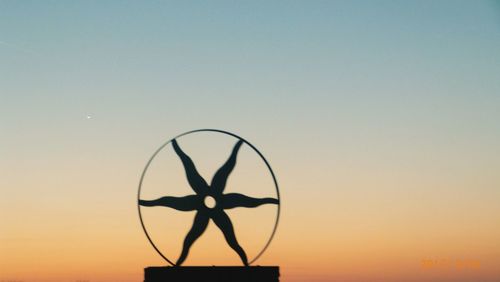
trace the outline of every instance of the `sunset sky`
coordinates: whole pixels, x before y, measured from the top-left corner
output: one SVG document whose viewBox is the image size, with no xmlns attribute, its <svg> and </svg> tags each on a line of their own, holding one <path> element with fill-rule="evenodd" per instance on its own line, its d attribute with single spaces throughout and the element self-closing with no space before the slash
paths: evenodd
<svg viewBox="0 0 500 282">
<path fill-rule="evenodd" d="M 142 170 L 155 150 L 175 135 L 198 128 L 216 128 L 233 132 L 249 140 L 266 156 L 276 173 L 282 195 L 281 220 L 274 241 L 256 265 L 280 265 L 282 282 L 312 281 L 373 282 L 381 281 L 428 282 L 500 281 L 500 5 L 498 1 L 0 1 L 0 281 L 17 282 L 142 282 L 144 267 L 167 265 L 150 245 L 142 230 L 137 213 L 137 190 Z M 242 264 L 233 251 L 224 243 L 222 234 L 213 225 L 194 247 L 185 265 Z M 258 164 L 245 147 L 231 182 L 231 189 L 265 194 L 269 191 Z M 210 142 L 199 144 L 183 143 L 209 177 L 228 155 L 234 140 L 217 143 L 217 155 Z M 253 218 L 250 212 L 239 234 L 251 253 L 256 249 L 245 230 L 264 223 L 275 211 L 264 206 Z M 179 195 L 192 193 L 180 174 L 176 187 Z M 172 235 L 183 229 L 165 235 L 165 243 L 181 244 Z M 193 214 L 182 214 L 177 220 L 189 225 Z M 175 165 L 179 159 L 165 157 Z M 175 261 L 179 250 L 171 252 Z M 167 210 L 159 212 L 170 218 Z"/>
</svg>

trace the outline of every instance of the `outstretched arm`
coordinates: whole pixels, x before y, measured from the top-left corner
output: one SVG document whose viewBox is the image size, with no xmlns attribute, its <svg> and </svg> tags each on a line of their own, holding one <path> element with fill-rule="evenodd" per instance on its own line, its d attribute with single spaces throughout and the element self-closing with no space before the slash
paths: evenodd
<svg viewBox="0 0 500 282">
<path fill-rule="evenodd" d="M 183 164 L 188 182 L 192 188 L 197 194 L 201 194 L 205 193 L 208 188 L 208 186 L 206 182 L 203 178 L 198 172 L 193 162 L 189 156 L 183 152 L 177 143 L 178 142 L 174 139 L 172 143 L 174 150 L 177 154 L 181 160 Z"/>
<path fill-rule="evenodd" d="M 191 211 L 196 209 L 200 205 L 199 201 L 199 197 L 195 195 L 189 195 L 191 196 L 179 197 L 169 197 L 171 196 L 164 197 L 154 200 L 139 200 L 139 205 L 148 207 L 157 206 L 169 207 L 181 211 Z"/>
<path fill-rule="evenodd" d="M 240 207 L 253 208 L 265 204 L 279 204 L 278 200 L 274 198 L 254 198 L 244 195 L 237 193 L 230 193 L 224 195 L 222 199 L 222 205 L 223 209 L 230 209 Z"/>
<path fill-rule="evenodd" d="M 237 155 L 240 148 L 243 142 L 241 139 L 235 145 L 229 158 L 219 170 L 215 174 L 212 180 L 211 184 L 211 188 L 214 192 L 219 193 L 223 192 L 226 185 L 227 180 L 230 174 L 234 168 L 236 164 Z"/>
</svg>

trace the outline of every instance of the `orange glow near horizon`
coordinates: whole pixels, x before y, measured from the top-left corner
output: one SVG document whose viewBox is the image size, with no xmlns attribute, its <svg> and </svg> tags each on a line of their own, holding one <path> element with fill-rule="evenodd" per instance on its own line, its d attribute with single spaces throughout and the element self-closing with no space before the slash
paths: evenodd
<svg viewBox="0 0 500 282">
<path fill-rule="evenodd" d="M 361 173 L 365 178 L 351 178 L 352 173 L 345 170 L 335 172 L 335 180 L 331 181 L 329 175 L 320 176 L 316 171 L 303 170 L 302 180 L 316 174 L 315 186 L 322 187 L 324 197 L 314 193 L 296 193 L 306 185 L 293 176 L 295 168 L 288 166 L 289 176 L 281 169 L 278 175 L 283 192 L 282 218 L 275 240 L 256 265 L 281 265 L 282 281 L 397 281 L 404 277 L 408 281 L 434 281 L 438 280 L 461 281 L 481 277 L 487 280 L 499 275 L 497 267 L 500 261 L 496 244 L 500 229 L 490 225 L 499 214 L 494 212 L 497 207 L 486 198 L 474 204 L 475 192 L 453 187 L 464 195 L 455 195 L 454 206 L 443 207 L 435 197 L 436 189 L 428 192 L 406 190 L 397 192 L 400 182 L 382 174 Z M 51 178 L 45 183 L 33 179 L 23 180 L 36 182 L 40 191 L 57 190 L 49 199 L 44 199 L 45 193 L 36 199 L 16 196 L 17 204 L 22 206 L 15 215 L 6 213 L 2 222 L 10 227 L 1 234 L 1 253 L 0 262 L 3 278 L 26 281 L 58 281 L 79 280 L 103 282 L 111 280 L 140 281 L 143 267 L 166 264 L 149 245 L 140 227 L 135 202 L 134 176 L 100 178 L 104 181 L 91 187 L 97 174 L 102 174 L 98 167 L 92 173 L 94 177 L 85 178 L 74 184 L 71 168 L 62 166 L 58 173 L 69 177 Z M 240 264 L 237 256 L 225 243 L 219 231 L 214 228 L 193 246 L 187 265 L 204 265 L 218 257 L 221 264 Z M 432 267 L 422 267 L 423 260 L 443 261 L 470 260 L 478 261 L 481 266 L 455 267 L 437 263 Z M 364 198 L 357 197 L 357 191 L 374 183 L 393 193 L 384 194 L 380 197 L 365 189 Z M 105 187 L 125 187 L 119 194 L 109 193 Z M 344 187 L 340 189 L 327 191 L 330 187 Z M 58 190 L 71 185 L 72 190 Z M 467 213 L 463 207 L 468 202 Z M 68 198 L 75 199 L 67 203 Z"/>
</svg>

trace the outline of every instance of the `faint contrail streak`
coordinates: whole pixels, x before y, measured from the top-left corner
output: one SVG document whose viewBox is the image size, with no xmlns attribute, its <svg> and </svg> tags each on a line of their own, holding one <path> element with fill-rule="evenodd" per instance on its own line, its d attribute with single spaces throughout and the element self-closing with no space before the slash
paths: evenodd
<svg viewBox="0 0 500 282">
<path fill-rule="evenodd" d="M 15 47 L 14 46 L 6 42 L 2 41 L 0 41 L 0 44 L 3 45 L 11 47 Z"/>
<path fill-rule="evenodd" d="M 28 54 L 32 54 L 34 53 L 30 51 L 13 44 L 3 41 L 0 40 L 0 45 L 1 45 L 20 51 Z"/>
</svg>

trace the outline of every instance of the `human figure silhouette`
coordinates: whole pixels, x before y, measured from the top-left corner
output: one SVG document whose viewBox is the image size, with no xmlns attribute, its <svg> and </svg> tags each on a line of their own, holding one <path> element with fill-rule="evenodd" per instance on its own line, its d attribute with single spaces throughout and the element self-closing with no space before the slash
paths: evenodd
<svg viewBox="0 0 500 282">
<path fill-rule="evenodd" d="M 139 200 L 140 205 L 149 207 L 156 206 L 160 206 L 169 207 L 181 211 L 197 211 L 191 228 L 185 238 L 183 245 L 182 251 L 175 265 L 180 266 L 185 260 L 193 243 L 203 234 L 211 219 L 223 233 L 226 240 L 229 245 L 239 256 L 244 265 L 248 267 L 248 260 L 245 252 L 238 242 L 235 234 L 233 225 L 230 219 L 224 210 L 240 207 L 254 208 L 264 204 L 279 204 L 278 200 L 274 198 L 254 198 L 237 193 L 223 194 L 229 176 L 236 165 L 237 154 L 244 141 L 239 140 L 235 145 L 228 160 L 218 169 L 209 185 L 198 172 L 193 162 L 189 156 L 183 152 L 175 139 L 171 141 L 174 150 L 181 160 L 184 167 L 187 179 L 190 186 L 196 194 L 183 197 L 174 197 L 168 196 L 153 200 Z M 211 198 L 215 201 L 215 206 L 207 206 L 205 203 L 206 197 Z"/>
</svg>

